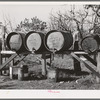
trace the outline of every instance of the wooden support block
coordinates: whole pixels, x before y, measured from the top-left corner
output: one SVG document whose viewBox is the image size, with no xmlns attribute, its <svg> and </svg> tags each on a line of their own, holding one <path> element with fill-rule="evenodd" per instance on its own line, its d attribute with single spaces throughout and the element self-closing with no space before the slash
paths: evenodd
<svg viewBox="0 0 100 100">
<path fill-rule="evenodd" d="M 97 57 L 97 71 L 100 75 L 100 52 L 98 52 Z M 98 83 L 100 83 L 100 77 L 96 77 L 97 84 Z"/>
<path fill-rule="evenodd" d="M 13 79 L 13 67 L 11 66 L 10 65 L 9 70 L 10 79 Z"/>
<path fill-rule="evenodd" d="M 57 82 L 58 78 L 58 73 L 57 68 L 50 68 L 48 69 L 47 78 L 53 80 L 55 82 Z"/>
</svg>

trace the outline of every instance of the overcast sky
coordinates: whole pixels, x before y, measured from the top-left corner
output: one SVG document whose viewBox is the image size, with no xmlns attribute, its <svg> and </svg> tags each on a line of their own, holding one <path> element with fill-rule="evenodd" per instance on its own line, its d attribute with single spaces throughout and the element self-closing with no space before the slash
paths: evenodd
<svg viewBox="0 0 100 100">
<path fill-rule="evenodd" d="M 0 3 L 0 21 L 3 22 L 6 17 L 12 21 L 12 23 L 17 25 L 20 21 L 24 20 L 24 18 L 29 18 L 29 19 L 35 16 L 36 16 L 40 19 L 44 21 L 48 21 L 50 16 L 51 11 L 52 12 L 56 12 L 60 10 L 63 12 L 64 11 L 70 9 L 71 6 L 69 6 L 73 4 L 69 4 L 64 2 L 65 3 L 45 3 L 47 4 L 43 3 Z M 78 6 L 78 8 L 82 6 L 82 4 Z"/>
</svg>

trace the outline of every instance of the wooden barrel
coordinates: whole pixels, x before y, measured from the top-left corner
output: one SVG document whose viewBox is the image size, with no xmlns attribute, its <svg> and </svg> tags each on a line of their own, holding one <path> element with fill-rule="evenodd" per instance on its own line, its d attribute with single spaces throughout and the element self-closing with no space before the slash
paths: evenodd
<svg viewBox="0 0 100 100">
<path fill-rule="evenodd" d="M 44 45 L 44 37 L 45 35 L 43 33 L 39 32 L 32 31 L 28 33 L 27 33 L 25 37 L 25 43 L 27 50 L 28 50 L 35 53 L 42 53 L 46 51 L 47 51 Z"/>
<path fill-rule="evenodd" d="M 99 42 L 98 38 L 100 37 L 97 36 L 88 36 L 84 38 L 83 38 L 81 42 L 81 47 L 85 52 L 89 53 L 93 53 L 99 49 L 99 43 L 97 42 Z"/>
<path fill-rule="evenodd" d="M 51 31 L 50 31 L 46 34 L 45 39 L 45 44 L 47 49 L 52 52 L 52 50 L 55 50 L 56 52 L 60 52 L 68 50 L 72 45 L 73 43 L 73 37 L 70 31 L 65 31 L 67 32 L 61 31 L 53 30 Z"/>
<path fill-rule="evenodd" d="M 8 34 L 6 41 L 7 45 L 10 50 L 15 51 L 19 53 L 24 52 L 28 51 L 27 50 L 25 47 L 24 41 L 25 37 L 25 34 L 23 33 L 12 32 Z"/>
</svg>

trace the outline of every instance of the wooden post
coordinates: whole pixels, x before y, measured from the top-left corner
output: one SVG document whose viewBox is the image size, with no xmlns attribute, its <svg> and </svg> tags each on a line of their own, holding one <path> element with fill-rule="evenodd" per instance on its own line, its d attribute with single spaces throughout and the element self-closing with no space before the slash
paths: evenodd
<svg viewBox="0 0 100 100">
<path fill-rule="evenodd" d="M 14 66 L 13 59 L 10 63 L 9 71 L 10 77 L 10 79 L 13 79 L 13 64 Z"/>
<path fill-rule="evenodd" d="M 77 75 L 81 70 L 80 62 L 74 58 L 73 57 L 74 63 L 74 70 Z M 75 41 L 74 46 L 74 50 L 78 50 L 78 41 Z M 78 54 L 78 56 L 79 56 L 79 55 Z"/>
<path fill-rule="evenodd" d="M 13 79 L 13 66 L 10 66 L 9 69 L 10 79 Z"/>
<path fill-rule="evenodd" d="M 54 57 L 54 53 L 51 53 L 50 62 L 51 68 L 53 63 Z"/>
<path fill-rule="evenodd" d="M 97 52 L 94 53 L 94 59 L 93 57 L 94 61 L 98 61 L 95 59 L 97 58 L 96 55 L 97 57 Z"/>
<path fill-rule="evenodd" d="M 2 64 L 2 55 L 0 50 L 0 67 Z M 2 71 L 0 71 L 0 75 L 2 75 Z"/>
<path fill-rule="evenodd" d="M 97 55 L 97 71 L 100 75 L 100 52 L 98 52 Z M 98 83 L 100 83 L 100 78 L 98 77 L 96 77 L 97 84 Z"/>
<path fill-rule="evenodd" d="M 23 65 L 21 65 L 18 69 L 18 80 L 23 80 L 24 76 L 23 69 Z"/>
<path fill-rule="evenodd" d="M 42 58 L 42 75 L 46 76 L 47 75 L 46 64 L 46 54 L 43 53 L 42 56 L 43 60 Z"/>
<path fill-rule="evenodd" d="M 5 45 L 5 26 L 2 25 L 2 50 L 6 50 Z"/>
<path fill-rule="evenodd" d="M 0 65 L 2 65 L 2 55 L 0 50 Z"/>
<path fill-rule="evenodd" d="M 74 58 L 73 57 L 74 63 L 74 70 L 76 74 L 80 73 L 81 69 L 80 62 Z M 75 40 L 74 44 L 74 48 L 75 52 L 77 50 L 79 50 L 79 48 L 78 41 L 79 43 L 78 33 L 75 33 L 74 38 Z M 78 54 L 78 56 L 79 56 L 79 55 Z"/>
</svg>

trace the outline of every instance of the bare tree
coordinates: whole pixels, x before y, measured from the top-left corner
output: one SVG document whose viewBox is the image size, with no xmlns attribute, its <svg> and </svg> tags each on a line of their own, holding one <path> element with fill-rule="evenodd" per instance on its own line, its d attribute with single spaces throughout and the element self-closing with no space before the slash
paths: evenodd
<svg viewBox="0 0 100 100">
<path fill-rule="evenodd" d="M 50 21 L 51 20 L 50 24 L 49 24 L 51 29 L 64 30 L 71 30 L 72 34 L 73 33 L 76 31 L 78 31 L 79 35 L 80 40 L 81 39 L 87 35 L 92 34 L 100 33 L 100 9 L 99 5 L 92 5 L 94 6 L 88 5 L 83 5 L 83 9 L 77 10 L 76 12 L 75 7 L 75 5 L 72 5 L 71 9 L 69 11 L 65 11 L 65 13 L 61 13 L 60 11 L 56 12 L 56 14 L 53 14 L 51 13 Z M 90 12 L 91 7 L 92 9 Z"/>
</svg>

